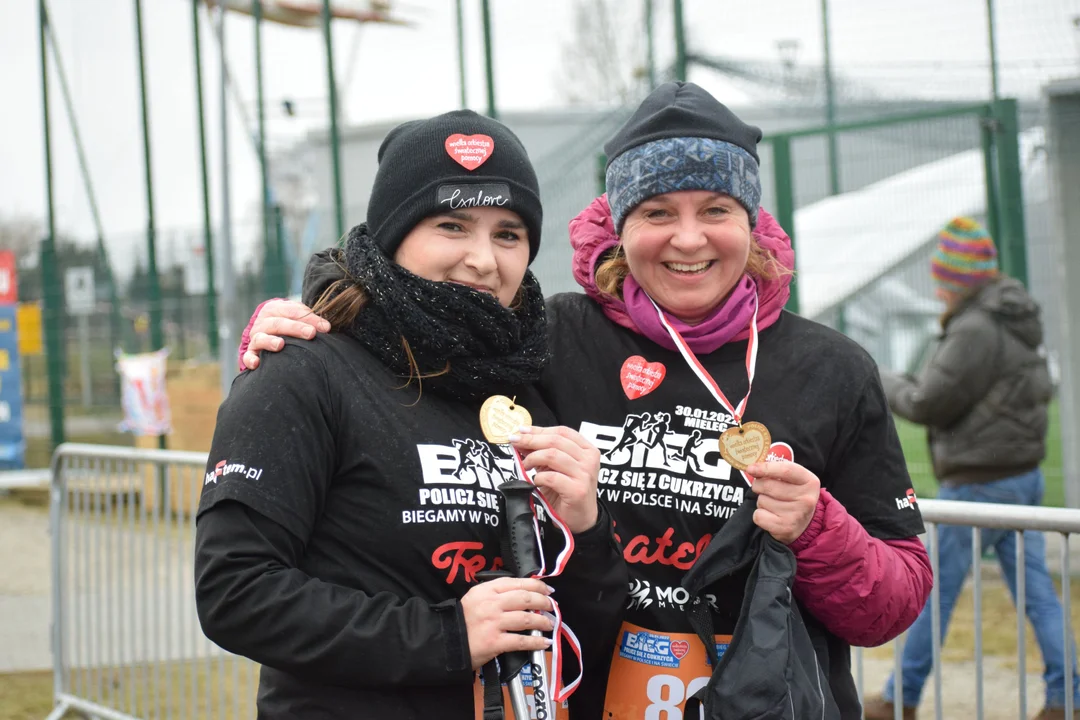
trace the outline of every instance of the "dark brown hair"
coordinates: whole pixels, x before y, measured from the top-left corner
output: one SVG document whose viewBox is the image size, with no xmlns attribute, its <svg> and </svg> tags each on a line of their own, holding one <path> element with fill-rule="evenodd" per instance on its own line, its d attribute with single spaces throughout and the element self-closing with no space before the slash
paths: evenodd
<svg viewBox="0 0 1080 720">
<path fill-rule="evenodd" d="M 352 325 L 361 311 L 367 304 L 369 300 L 366 292 L 356 279 L 350 275 L 338 257 L 332 257 L 333 262 L 344 272 L 346 276 L 331 284 L 313 305 L 313 312 L 327 320 L 331 326 L 331 332 L 341 332 Z M 422 379 L 441 376 L 450 372 L 450 364 L 447 360 L 445 367 L 436 372 L 424 373 L 419 368 L 406 337 L 402 335 L 400 339 L 408 360 L 409 375 L 401 388 L 408 387 L 415 379 L 422 390 Z"/>
</svg>

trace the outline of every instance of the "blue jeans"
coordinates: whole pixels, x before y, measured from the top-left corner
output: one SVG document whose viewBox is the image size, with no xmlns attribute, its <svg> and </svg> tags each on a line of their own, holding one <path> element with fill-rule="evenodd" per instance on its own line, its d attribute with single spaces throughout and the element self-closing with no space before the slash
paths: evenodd
<svg viewBox="0 0 1080 720">
<path fill-rule="evenodd" d="M 1063 626 L 1063 611 L 1047 568 L 1045 539 L 1042 533 L 1027 530 L 1024 534 L 1026 586 L 1026 615 L 1031 624 L 1045 664 L 1046 707 L 1060 707 L 1065 705 L 1065 675 Z M 972 530 L 968 527 L 942 525 L 938 527 L 939 571 L 935 579 L 940 595 L 942 642 L 945 637 L 952 612 L 972 563 Z M 941 488 L 938 498 L 947 500 L 1041 506 L 1044 490 L 1044 479 L 1039 469 L 1024 474 L 988 483 Z M 926 680 L 932 668 L 932 642 L 931 597 L 908 632 L 902 660 L 904 706 L 917 706 Z M 981 534 L 983 548 L 994 547 L 1006 584 L 1016 604 L 1016 536 L 1013 531 L 984 529 Z M 1080 708 L 1080 679 L 1078 679 L 1075 644 L 1070 642 L 1072 658 L 1074 707 Z M 882 694 L 891 703 L 894 699 L 894 678 L 890 674 Z"/>
</svg>

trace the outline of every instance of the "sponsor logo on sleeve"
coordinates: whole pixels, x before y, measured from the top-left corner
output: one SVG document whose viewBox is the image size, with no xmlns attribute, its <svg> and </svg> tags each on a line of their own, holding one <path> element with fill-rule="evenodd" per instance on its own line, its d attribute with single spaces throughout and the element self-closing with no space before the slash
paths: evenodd
<svg viewBox="0 0 1080 720">
<path fill-rule="evenodd" d="M 912 488 L 907 488 L 904 498 L 894 498 L 898 509 L 907 509 L 905 508 L 915 509 L 917 502 L 916 494 Z"/>
<path fill-rule="evenodd" d="M 205 474 L 204 485 L 215 484 L 231 475 L 243 475 L 246 479 L 256 481 L 260 479 L 263 472 L 262 468 L 249 467 L 242 463 L 231 463 L 227 460 L 223 460 L 215 464 L 214 469 Z"/>
</svg>

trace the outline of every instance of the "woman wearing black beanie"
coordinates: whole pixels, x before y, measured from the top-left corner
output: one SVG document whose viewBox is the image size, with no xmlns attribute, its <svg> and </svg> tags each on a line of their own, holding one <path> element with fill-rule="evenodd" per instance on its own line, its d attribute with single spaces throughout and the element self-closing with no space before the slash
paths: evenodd
<svg viewBox="0 0 1080 720">
<path fill-rule="evenodd" d="M 476 671 L 511 651 L 553 651 L 549 695 L 573 706 L 581 650 L 587 675 L 603 682 L 628 581 L 610 521 L 595 494 L 600 453 L 576 431 L 556 425 L 533 387 L 548 359 L 542 293 L 528 267 L 540 243 L 541 212 L 535 173 L 520 141 L 502 124 L 465 110 L 399 126 L 384 141 L 366 223 L 348 233 L 339 278 L 324 295 L 320 309 L 333 329 L 310 343 L 289 342 L 257 372 L 240 375 L 219 411 L 197 521 L 195 566 L 197 607 L 203 630 L 217 645 L 261 663 L 258 718 L 474 719 L 483 703 Z M 546 566 L 526 579 L 481 579 L 504 564 L 501 485 L 508 479 L 532 483 Z"/>
<path fill-rule="evenodd" d="M 703 699 L 708 720 L 744 718 L 856 720 L 862 714 L 851 668 L 850 646 L 875 646 L 898 636 L 914 621 L 933 584 L 929 559 L 918 535 L 924 528 L 875 362 L 861 347 L 832 329 L 785 311 L 794 263 L 790 240 L 762 208 L 758 147 L 763 134 L 693 83 L 666 83 L 652 92 L 606 145 L 606 191 L 570 222 L 574 277 L 584 291 L 548 298 L 550 362 L 539 385 L 557 420 L 578 429 L 603 452 L 598 491 L 615 519 L 630 577 L 630 600 L 622 616 L 601 715 L 605 720 L 698 717 L 692 706 Z M 323 267 L 333 258 L 322 253 L 308 267 Z M 267 338 L 256 333 L 254 344 L 267 350 Z M 308 302 L 319 288 L 304 287 Z"/>
</svg>

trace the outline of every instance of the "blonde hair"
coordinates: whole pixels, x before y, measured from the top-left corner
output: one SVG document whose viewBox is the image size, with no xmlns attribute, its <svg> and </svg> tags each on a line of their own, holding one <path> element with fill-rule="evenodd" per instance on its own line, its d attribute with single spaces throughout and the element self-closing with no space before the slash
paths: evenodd
<svg viewBox="0 0 1080 720">
<path fill-rule="evenodd" d="M 631 272 L 620 237 L 620 242 L 612 249 L 598 265 L 595 272 L 595 281 L 599 290 L 603 293 L 623 300 L 622 290 L 625 279 Z M 783 266 L 774 255 L 761 247 L 756 238 L 751 235 L 749 256 L 744 270 L 756 280 L 774 280 L 794 274 L 792 270 Z"/>
</svg>

